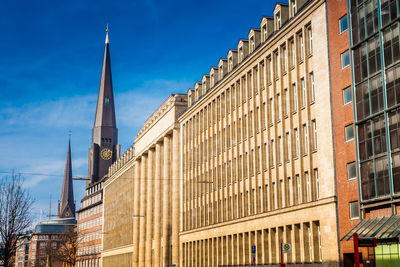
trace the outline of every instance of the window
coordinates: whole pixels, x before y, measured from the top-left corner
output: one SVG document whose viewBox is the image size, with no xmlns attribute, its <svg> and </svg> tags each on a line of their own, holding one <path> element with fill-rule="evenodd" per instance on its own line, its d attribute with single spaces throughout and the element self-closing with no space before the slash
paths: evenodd
<svg viewBox="0 0 400 267">
<path fill-rule="evenodd" d="M 345 105 L 352 102 L 352 96 L 351 87 L 346 87 L 348 88 L 343 89 L 343 105 Z"/>
<path fill-rule="evenodd" d="M 276 106 L 277 104 L 277 120 L 279 121 L 281 118 L 281 100 L 279 92 L 277 95 L 277 99 L 276 102 L 277 100 Z"/>
<path fill-rule="evenodd" d="M 303 141 L 304 149 L 303 154 L 307 154 L 308 152 L 308 136 L 307 125 L 305 124 L 303 124 L 303 136 L 304 140 Z"/>
<path fill-rule="evenodd" d="M 290 145 L 291 143 L 290 136 L 289 132 L 286 132 L 286 140 L 285 138 L 286 144 L 286 153 L 285 157 L 286 161 L 289 161 L 291 153 L 290 150 Z"/>
<path fill-rule="evenodd" d="M 277 158 L 278 164 L 281 164 L 282 163 L 283 149 L 282 137 L 280 135 L 278 138 L 278 145 L 279 147 L 277 151 Z"/>
<path fill-rule="evenodd" d="M 313 150 L 316 150 L 317 148 L 317 132 L 316 121 L 315 119 L 311 121 L 312 125 L 312 142 Z"/>
<path fill-rule="evenodd" d="M 310 24 L 308 27 L 307 25 L 307 29 L 308 45 L 308 54 L 311 55 L 313 51 L 312 35 L 312 29 Z"/>
<path fill-rule="evenodd" d="M 285 108 L 284 112 L 285 116 L 287 116 L 289 112 L 290 108 L 290 97 L 287 89 L 284 90 L 285 96 Z"/>
<path fill-rule="evenodd" d="M 295 82 L 294 84 L 292 84 L 293 100 L 293 112 L 296 112 L 297 110 L 297 90 Z"/>
<path fill-rule="evenodd" d="M 279 65 L 278 61 L 279 57 L 278 56 L 278 51 L 276 50 L 273 54 L 273 76 L 276 80 L 279 76 L 278 69 L 278 63 Z"/>
<path fill-rule="evenodd" d="M 319 184 L 318 169 L 314 169 L 314 174 L 315 190 L 315 195 L 317 201 L 319 198 Z"/>
<path fill-rule="evenodd" d="M 398 14 L 396 6 L 396 0 L 381 0 L 381 8 L 382 24 L 385 25 L 389 22 L 396 18 L 398 15 Z"/>
<path fill-rule="evenodd" d="M 282 46 L 281 49 L 280 57 L 281 63 L 282 74 L 285 74 L 287 72 L 287 68 L 286 53 L 286 46 Z"/>
<path fill-rule="evenodd" d="M 297 195 L 297 203 L 295 204 L 301 204 L 302 200 L 302 195 L 301 182 L 300 177 L 297 173 L 296 175 L 296 179 Z"/>
<path fill-rule="evenodd" d="M 289 41 L 290 57 L 290 63 L 289 63 L 292 68 L 295 65 L 296 59 L 295 49 L 294 40 L 292 37 Z"/>
<path fill-rule="evenodd" d="M 270 110 L 269 115 L 270 113 L 270 124 L 272 124 L 275 119 L 274 108 L 274 103 L 273 98 L 270 98 L 270 104 L 269 106 Z"/>
<path fill-rule="evenodd" d="M 384 48 L 384 52 L 385 66 L 388 66 L 396 62 L 400 59 L 399 36 L 399 27 L 397 23 L 385 30 L 383 36 Z"/>
<path fill-rule="evenodd" d="M 266 25 L 264 25 L 263 28 L 264 41 L 266 41 L 268 37 L 268 34 Z"/>
<path fill-rule="evenodd" d="M 343 69 L 350 65 L 349 51 L 348 50 L 344 52 L 341 55 L 341 63 L 342 69 Z"/>
<path fill-rule="evenodd" d="M 345 126 L 345 142 L 350 141 L 354 139 L 354 131 L 353 124 L 349 124 L 351 125 Z"/>
<path fill-rule="evenodd" d="M 351 202 L 349 203 L 350 215 L 350 219 L 357 219 L 359 218 L 358 201 L 353 201 L 355 202 Z"/>
<path fill-rule="evenodd" d="M 307 95 L 306 86 L 304 78 L 301 78 L 302 99 L 302 107 L 306 106 L 307 102 Z"/>
<path fill-rule="evenodd" d="M 291 3 L 292 15 L 293 17 L 296 13 L 296 0 L 291 0 L 290 3 Z"/>
<path fill-rule="evenodd" d="M 297 34 L 298 44 L 299 48 L 299 52 L 298 56 L 299 60 L 303 60 L 304 58 L 304 44 L 303 35 L 301 32 Z"/>
<path fill-rule="evenodd" d="M 347 176 L 348 180 L 351 180 L 356 178 L 356 167 L 355 162 L 349 162 L 351 163 L 347 163 Z"/>
<path fill-rule="evenodd" d="M 348 29 L 348 25 L 347 14 L 346 15 L 340 18 L 339 21 L 339 33 L 341 34 L 347 30 Z"/>
<path fill-rule="evenodd" d="M 270 143 L 270 166 L 273 167 L 274 165 L 274 157 L 275 151 L 274 140 L 272 139 Z"/>
<path fill-rule="evenodd" d="M 276 30 L 279 30 L 281 26 L 281 19 L 280 12 L 278 12 L 275 14 L 276 18 Z"/>
<path fill-rule="evenodd" d="M 310 180 L 308 172 L 305 172 L 305 177 L 306 193 L 306 201 L 309 202 L 311 201 L 311 195 L 310 184 Z"/>
<path fill-rule="evenodd" d="M 309 75 L 311 88 L 311 101 L 314 102 L 315 100 L 315 90 L 314 75 L 312 71 Z"/>
<path fill-rule="evenodd" d="M 299 136 L 297 128 L 294 129 L 295 141 L 295 157 L 298 157 L 299 155 Z"/>
</svg>

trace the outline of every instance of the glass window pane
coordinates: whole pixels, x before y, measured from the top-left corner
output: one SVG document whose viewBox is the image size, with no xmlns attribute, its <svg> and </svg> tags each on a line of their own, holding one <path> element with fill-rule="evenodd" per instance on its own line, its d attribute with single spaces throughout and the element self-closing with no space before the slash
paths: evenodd
<svg viewBox="0 0 400 267">
<path fill-rule="evenodd" d="M 389 113 L 389 127 L 390 143 L 391 151 L 395 151 L 399 149 L 400 147 L 399 137 L 400 137 L 399 131 L 400 129 L 400 110 L 398 109 Z"/>
<path fill-rule="evenodd" d="M 355 162 L 350 162 L 352 163 L 347 163 L 347 176 L 348 180 L 356 178 L 356 167 Z"/>
<path fill-rule="evenodd" d="M 364 81 L 363 83 L 356 86 L 356 101 L 357 119 L 360 120 L 370 115 L 369 98 L 369 94 L 368 81 Z"/>
<path fill-rule="evenodd" d="M 376 156 L 383 153 L 386 153 L 387 149 L 386 148 L 386 140 L 385 127 L 384 115 L 379 116 L 373 119 L 373 125 L 374 145 L 374 155 Z"/>
<path fill-rule="evenodd" d="M 370 161 L 364 162 L 360 164 L 360 177 L 361 183 L 362 199 L 365 200 L 371 199 L 375 198 L 375 192 L 374 173 L 373 162 L 371 159 Z"/>
<path fill-rule="evenodd" d="M 345 52 L 341 54 L 341 60 L 342 68 L 346 68 L 345 67 L 349 66 L 350 62 L 349 56 L 349 52 L 348 50 L 346 51 Z"/>
<path fill-rule="evenodd" d="M 371 103 L 372 113 L 375 113 L 380 111 L 383 110 L 384 106 L 383 99 L 383 95 L 382 76 L 380 75 L 371 79 L 370 83 L 371 89 Z"/>
<path fill-rule="evenodd" d="M 390 194 L 389 184 L 388 163 L 387 156 L 385 156 L 385 157 L 377 159 L 375 162 L 376 174 L 376 180 L 378 192 L 378 196 L 385 196 Z"/>
<path fill-rule="evenodd" d="M 355 202 L 351 202 L 349 203 L 350 213 L 350 219 L 357 219 L 359 218 L 358 201 L 353 201 Z"/>
<path fill-rule="evenodd" d="M 346 87 L 348 88 L 343 89 L 343 104 L 345 105 L 351 102 L 352 100 L 351 87 Z"/>
<path fill-rule="evenodd" d="M 353 124 L 346 126 L 345 129 L 345 138 L 346 142 L 349 141 L 353 140 L 354 138 L 354 133 Z"/>
<path fill-rule="evenodd" d="M 395 193 L 399 193 L 400 191 L 400 152 L 398 152 L 393 154 L 392 155 L 392 169 L 393 181 L 394 191 Z"/>
<path fill-rule="evenodd" d="M 348 29 L 348 24 L 347 15 L 346 15 L 341 18 L 339 20 L 340 33 L 342 33 Z"/>
</svg>

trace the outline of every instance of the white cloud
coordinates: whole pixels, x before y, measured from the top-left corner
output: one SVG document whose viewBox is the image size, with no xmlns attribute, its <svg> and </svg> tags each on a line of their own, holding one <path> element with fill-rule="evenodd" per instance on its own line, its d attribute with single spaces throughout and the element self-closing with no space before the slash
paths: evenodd
<svg viewBox="0 0 400 267">
<path fill-rule="evenodd" d="M 33 208 L 37 214 L 45 207 L 49 200 L 49 194 L 53 195 L 53 201 L 58 199 L 61 191 L 67 148 L 68 129 L 73 129 L 72 142 L 73 176 L 87 177 L 87 155 L 90 145 L 91 133 L 96 107 L 97 96 L 92 94 L 80 96 L 65 97 L 53 100 L 28 103 L 22 106 L 13 106 L 0 109 L 0 124 L 4 127 L 0 128 L 0 136 L 4 142 L 0 143 L 0 171 L 13 171 L 24 173 L 37 173 L 50 175 L 23 175 L 25 179 L 25 187 L 29 188 L 31 193 L 37 200 Z M 164 80 L 154 80 L 121 93 L 115 90 L 117 125 L 119 129 L 119 143 L 123 144 L 123 150 L 133 143 L 134 138 L 144 122 L 162 103 L 170 94 L 184 92 L 190 87 L 190 83 Z M 74 181 L 74 190 L 78 209 L 80 200 L 84 193 L 84 182 Z"/>
<path fill-rule="evenodd" d="M 91 125 L 95 108 L 96 95 L 87 95 L 85 96 L 77 96 L 69 98 L 62 98 L 57 100 L 29 103 L 22 106 L 0 109 L 0 121 L 9 127 L 16 128 L 22 127 L 25 129 L 28 127 L 48 127 L 52 128 L 79 127 L 87 127 Z"/>
</svg>

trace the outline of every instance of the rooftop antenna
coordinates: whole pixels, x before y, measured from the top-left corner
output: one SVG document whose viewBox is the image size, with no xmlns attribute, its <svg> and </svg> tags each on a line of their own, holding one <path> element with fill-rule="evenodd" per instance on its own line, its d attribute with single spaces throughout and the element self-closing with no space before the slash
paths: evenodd
<svg viewBox="0 0 400 267">
<path fill-rule="evenodd" d="M 57 217 L 57 215 L 51 213 L 51 204 L 52 196 L 50 193 L 50 199 L 49 208 L 49 212 L 47 216 L 49 218 L 53 217 Z"/>
<path fill-rule="evenodd" d="M 52 196 L 50 193 L 50 199 L 49 206 L 49 210 L 48 217 L 52 216 L 51 215 L 51 204 Z"/>
</svg>

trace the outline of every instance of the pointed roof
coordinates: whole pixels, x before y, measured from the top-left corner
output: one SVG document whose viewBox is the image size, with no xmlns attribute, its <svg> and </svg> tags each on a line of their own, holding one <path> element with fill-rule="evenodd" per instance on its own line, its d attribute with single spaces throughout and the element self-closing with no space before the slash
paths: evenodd
<svg viewBox="0 0 400 267">
<path fill-rule="evenodd" d="M 95 118 L 94 127 L 106 126 L 111 127 L 116 127 L 115 113 L 113 91 L 112 80 L 111 67 L 109 47 L 108 26 L 107 26 L 103 64 L 100 82 L 96 112 Z"/>
<path fill-rule="evenodd" d="M 59 210 L 58 215 L 59 218 L 64 218 L 75 217 L 75 208 L 73 190 L 72 172 L 71 151 L 71 145 L 70 139 L 69 139 L 67 156 L 66 161 L 65 169 L 61 195 L 59 206 Z"/>
</svg>

